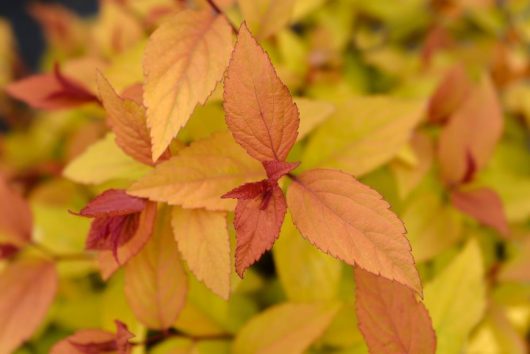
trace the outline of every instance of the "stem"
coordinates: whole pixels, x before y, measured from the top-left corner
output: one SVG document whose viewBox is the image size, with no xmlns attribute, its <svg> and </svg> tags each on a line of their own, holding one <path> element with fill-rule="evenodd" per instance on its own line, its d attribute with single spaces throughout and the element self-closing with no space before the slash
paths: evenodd
<svg viewBox="0 0 530 354">
<path fill-rule="evenodd" d="M 29 244 L 31 246 L 55 261 L 91 261 L 92 257 L 85 253 L 76 253 L 62 254 L 58 254 L 43 245 L 38 243 L 33 242 Z"/>
<path fill-rule="evenodd" d="M 230 20 L 222 10 L 215 2 L 215 0 L 206 0 L 207 2 L 216 14 L 219 15 L 224 16 L 227 21 L 230 25 L 233 31 L 234 31 L 237 35 L 239 30 L 238 29 Z"/>
</svg>

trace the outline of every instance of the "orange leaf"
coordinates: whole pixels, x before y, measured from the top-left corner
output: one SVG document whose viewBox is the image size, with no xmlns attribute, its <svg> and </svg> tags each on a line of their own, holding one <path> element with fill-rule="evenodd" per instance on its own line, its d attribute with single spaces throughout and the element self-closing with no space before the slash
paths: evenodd
<svg viewBox="0 0 530 354">
<path fill-rule="evenodd" d="M 458 209 L 464 213 L 469 215 L 484 225 L 489 226 L 495 229 L 504 236 L 509 235 L 509 229 L 508 224 L 501 200 L 496 192 L 487 188 L 479 188 L 481 189 L 469 190 L 470 191 L 456 190 L 451 192 L 451 201 L 454 207 Z"/>
<path fill-rule="evenodd" d="M 95 329 L 91 329 L 81 330 L 54 345 L 51 350 L 51 354 L 76 354 L 99 353 L 107 353 L 130 354 L 132 351 L 132 345 L 129 340 L 135 337 L 127 328 L 128 327 L 119 321 L 115 321 L 117 328 L 116 334 L 101 330 Z"/>
<path fill-rule="evenodd" d="M 185 125 L 197 104 L 204 104 L 212 91 L 221 79 L 228 63 L 232 46 L 231 28 L 224 16 L 215 15 L 210 8 L 200 12 L 189 10 L 180 11 L 157 29 L 151 36 L 146 48 L 144 60 L 145 82 L 144 102 L 147 107 L 147 117 L 148 125 L 151 129 L 151 140 L 153 145 L 152 156 L 154 161 L 164 152 L 181 127 Z"/>
<path fill-rule="evenodd" d="M 305 172 L 298 176 L 290 186 L 287 195 L 287 202 L 292 215 L 293 221 L 303 236 L 320 249 L 352 265 L 356 265 L 368 271 L 399 282 L 422 294 L 419 276 L 416 270 L 409 243 L 405 236 L 405 229 L 402 223 L 393 212 L 389 210 L 389 204 L 374 190 L 356 180 L 350 175 L 334 170 L 317 169 Z"/>
<path fill-rule="evenodd" d="M 225 80 L 224 105 L 227 124 L 237 142 L 253 157 L 261 161 L 284 161 L 296 140 L 298 132 L 299 120 L 298 110 L 287 88 L 278 77 L 267 55 L 252 36 L 244 23 L 239 30 L 238 39 L 227 72 L 227 76 Z"/>
<path fill-rule="evenodd" d="M 356 311 L 360 329 L 371 353 L 386 354 L 434 354 L 436 347 L 436 338 L 429 315 L 424 305 L 416 299 L 413 291 L 399 283 L 373 274 L 355 266 L 356 296 Z"/>
<path fill-rule="evenodd" d="M 56 65 L 53 73 L 35 75 L 9 84 L 6 88 L 6 92 L 10 95 L 18 99 L 23 101 L 34 108 L 46 110 L 51 110 L 71 108 L 87 103 L 99 101 L 95 96 L 83 86 L 70 78 L 63 75 L 60 71 L 58 65 Z"/>
<path fill-rule="evenodd" d="M 441 171 L 445 181 L 451 185 L 461 183 L 467 174 L 470 157 L 478 170 L 485 166 L 492 154 L 496 144 L 502 135 L 503 125 L 503 116 L 495 89 L 489 77 L 484 77 L 479 85 L 473 88 L 471 93 L 450 118 L 449 122 L 442 131 L 439 142 L 438 155 L 441 165 Z"/>
<path fill-rule="evenodd" d="M 185 208 L 205 208 L 209 210 L 233 210 L 235 202 L 219 198 L 223 193 L 244 183 L 261 179 L 265 174 L 262 166 L 256 161 L 247 155 L 243 149 L 236 144 L 228 132 L 223 132 L 193 143 L 188 147 L 180 151 L 178 155 L 157 165 L 152 173 L 148 174 L 130 187 L 129 194 L 144 197 L 154 201 L 164 202 L 174 205 L 179 205 Z"/>
<path fill-rule="evenodd" d="M 227 225 L 226 214 L 222 212 L 209 211 L 202 209 L 184 209 L 174 206 L 172 214 L 172 222 L 173 232 L 183 259 L 185 260 L 192 273 L 209 288 L 215 293 L 225 299 L 228 299 L 230 291 L 231 259 L 230 261 L 230 242 Z"/>
<path fill-rule="evenodd" d="M 140 253 L 129 262 L 125 268 L 125 292 L 126 298 L 137 318 L 149 328 L 160 329 L 167 329 L 173 325 L 184 305 L 187 292 L 187 277 L 180 260 L 177 244 L 173 237 L 169 210 L 165 208 L 159 212 L 155 230 L 152 237 Z"/>
<path fill-rule="evenodd" d="M 153 165 L 153 161 L 151 157 L 151 141 L 149 131 L 146 124 L 145 111 L 144 107 L 132 100 L 122 99 L 114 90 L 110 84 L 101 73 L 97 73 L 97 81 L 100 97 L 108 116 L 108 120 L 112 129 L 116 136 L 116 144 L 126 153 L 140 162 L 149 165 Z M 127 94 L 132 94 L 130 90 Z"/>
<path fill-rule="evenodd" d="M 0 243 L 9 243 L 17 246 L 21 246 L 28 242 L 31 238 L 33 225 L 32 215 L 31 210 L 27 202 L 17 193 L 10 187 L 4 177 L 0 175 L 0 215 L 3 215 L 0 218 Z"/>
<path fill-rule="evenodd" d="M 254 263 L 267 251 L 271 249 L 275 241 L 278 237 L 285 215 L 287 207 L 284 194 L 275 181 L 271 183 L 267 180 L 260 182 L 256 182 L 266 185 L 263 192 L 253 197 L 249 198 L 239 199 L 236 207 L 235 214 L 234 224 L 236 231 L 237 244 L 235 257 L 236 259 L 236 271 L 240 277 L 243 277 L 245 270 Z M 256 184 L 248 184 L 244 185 L 251 188 Z"/>
<path fill-rule="evenodd" d="M 436 123 L 444 123 L 454 111 L 464 102 L 471 92 L 473 88 L 473 83 L 468 75 L 464 66 L 458 64 L 448 70 L 431 98 L 428 107 L 428 116 L 430 121 Z"/>
<path fill-rule="evenodd" d="M 140 252 L 151 236 L 154 226 L 157 211 L 157 207 L 156 203 L 148 202 L 139 217 L 138 226 L 135 232 L 126 243 L 123 244 L 118 247 L 116 257 L 114 254 L 113 250 L 105 250 L 100 252 L 98 259 L 100 269 L 103 279 L 107 279 L 119 268 L 128 262 L 133 257 Z"/>
<path fill-rule="evenodd" d="M 48 262 L 33 260 L 21 260 L 8 266 L 0 275 L 0 319 L 0 353 L 11 353 L 23 342 L 29 338 L 42 322 L 54 298 L 57 289 L 58 279 L 54 264 Z"/>
</svg>

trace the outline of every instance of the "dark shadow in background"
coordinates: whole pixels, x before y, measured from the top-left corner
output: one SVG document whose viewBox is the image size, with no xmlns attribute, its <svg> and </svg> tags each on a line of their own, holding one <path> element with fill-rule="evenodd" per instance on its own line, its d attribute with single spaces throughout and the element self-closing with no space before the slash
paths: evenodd
<svg viewBox="0 0 530 354">
<path fill-rule="evenodd" d="M 45 48 L 44 38 L 40 27 L 33 18 L 29 15 L 27 10 L 28 4 L 37 2 L 42 3 L 59 3 L 83 16 L 87 16 L 95 14 L 98 9 L 98 0 L 0 0 L 0 16 L 10 21 L 16 35 L 19 52 L 24 62 L 28 68 L 34 71 L 38 69 L 39 62 Z"/>
</svg>

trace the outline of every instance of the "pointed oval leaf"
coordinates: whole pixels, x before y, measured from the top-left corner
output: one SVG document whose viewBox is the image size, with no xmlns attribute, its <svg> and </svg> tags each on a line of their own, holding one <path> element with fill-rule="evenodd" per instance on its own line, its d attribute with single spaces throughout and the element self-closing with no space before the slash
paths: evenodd
<svg viewBox="0 0 530 354">
<path fill-rule="evenodd" d="M 451 193 L 451 201 L 453 205 L 462 212 L 471 216 L 481 223 L 497 230 L 502 236 L 507 236 L 510 232 L 506 216 L 504 212 L 502 202 L 498 195 L 494 190 L 487 188 L 478 188 L 480 189 L 468 190 L 456 190 Z"/>
<path fill-rule="evenodd" d="M 54 298 L 58 284 L 58 276 L 53 263 L 34 260 L 23 260 L 10 265 L 0 273 L 0 317 L 0 353 L 12 353 L 21 343 L 29 338 L 42 322 Z"/>
<path fill-rule="evenodd" d="M 29 205 L 26 200 L 12 189 L 8 184 L 4 177 L 0 174 L 0 215 L 3 215 L 0 218 L 0 243 L 4 243 L 4 242 L 21 246 L 29 241 L 32 235 L 33 221 L 32 213 Z"/>
<path fill-rule="evenodd" d="M 116 137 L 116 143 L 124 152 L 138 161 L 148 165 L 152 165 L 153 161 L 151 157 L 151 143 L 150 134 L 146 124 L 145 109 L 142 105 L 132 100 L 121 98 L 102 74 L 98 72 L 97 81 L 100 98 L 106 111 L 110 125 Z M 138 95 L 132 90 L 139 90 L 134 86 L 125 93 L 131 95 Z"/>
<path fill-rule="evenodd" d="M 264 178 L 265 174 L 262 166 L 246 154 L 244 150 L 237 145 L 228 132 L 213 135 L 206 139 L 199 141 L 180 151 L 178 155 L 157 165 L 152 173 L 147 175 L 131 186 L 128 192 L 132 195 L 147 198 L 154 201 L 166 202 L 172 205 L 179 205 L 185 208 L 205 208 L 209 210 L 233 210 L 235 203 L 231 200 L 220 198 L 224 193 L 242 184 Z"/>
<path fill-rule="evenodd" d="M 319 169 L 305 172 L 296 178 L 289 188 L 287 196 L 288 205 L 292 215 L 293 221 L 303 236 L 320 249 L 352 265 L 356 265 L 368 271 L 399 282 L 422 294 L 420 281 L 411 252 L 410 244 L 406 238 L 404 225 L 393 212 L 389 210 L 389 204 L 374 190 L 356 180 L 351 176 L 340 171 Z"/>
<path fill-rule="evenodd" d="M 369 172 L 391 160 L 409 140 L 414 128 L 421 119 L 424 108 L 424 102 L 415 100 L 405 100 L 389 96 L 350 97 L 347 102 L 338 105 L 335 113 L 328 119 L 313 133 L 302 158 L 302 167 L 320 167 L 341 169 L 358 177 Z"/>
<path fill-rule="evenodd" d="M 461 183 L 465 178 L 468 167 L 468 163 L 470 156 L 475 164 L 475 168 L 479 170 L 484 167 L 491 157 L 494 149 L 502 134 L 504 121 L 501 108 L 495 88 L 489 77 L 485 76 L 480 83 L 472 91 L 450 118 L 448 123 L 441 132 L 439 140 L 438 151 L 442 176 L 447 183 L 451 185 Z M 480 134 L 477 133 L 477 127 L 480 127 Z"/>
<path fill-rule="evenodd" d="M 146 246 L 125 266 L 125 293 L 127 300 L 138 319 L 149 328 L 158 329 L 167 329 L 173 325 L 183 307 L 187 293 L 187 276 L 181 263 L 177 246 L 171 228 L 171 216 L 167 207 L 158 213 L 155 231 Z"/>
<path fill-rule="evenodd" d="M 416 299 L 415 294 L 411 289 L 401 284 L 355 267 L 356 297 L 356 311 L 360 329 L 371 352 L 381 354 L 435 354 L 436 338 L 429 315 L 424 305 Z"/>
<path fill-rule="evenodd" d="M 185 125 L 197 104 L 204 104 L 210 94 L 221 79 L 228 63 L 232 47 L 231 27 L 224 16 L 214 14 L 209 8 L 202 11 L 185 10 L 178 12 L 156 30 L 151 36 L 145 51 L 144 63 L 145 81 L 144 102 L 147 108 L 147 117 L 148 125 L 151 129 L 151 140 L 153 145 L 152 156 L 154 161 L 161 156 L 181 127 Z"/>
<path fill-rule="evenodd" d="M 229 298 L 230 288 L 231 263 L 230 256 L 230 242 L 225 212 L 208 211 L 203 209 L 183 209 L 179 207 L 173 207 L 172 216 L 172 228 L 180 252 L 192 273 L 210 289 L 215 293 L 225 299 Z"/>
<path fill-rule="evenodd" d="M 285 303 L 268 309 L 250 320 L 238 333 L 234 343 L 233 354 L 254 354 L 277 353 L 302 354 L 310 345 L 320 337 L 331 322 L 338 310 L 338 306 L 331 304 L 305 304 Z"/>
<path fill-rule="evenodd" d="M 476 240 L 471 240 L 456 258 L 439 274 L 429 283 L 425 287 L 425 303 L 433 322 L 437 337 L 438 353 L 455 354 L 462 352 L 464 342 L 470 332 L 482 318 L 486 304 L 486 285 L 484 281 L 484 267 L 480 248 Z"/>
<path fill-rule="evenodd" d="M 260 161 L 284 161 L 297 138 L 299 122 L 299 113 L 287 87 L 279 79 L 268 56 L 255 40 L 244 23 L 240 28 L 238 38 L 227 72 L 227 76 L 225 80 L 224 103 L 227 124 L 237 142 L 252 156 Z"/>
<path fill-rule="evenodd" d="M 259 259 L 267 251 L 271 249 L 275 241 L 278 237 L 283 222 L 287 207 L 283 192 L 275 182 L 268 190 L 254 198 L 250 199 L 239 199 L 235 211 L 234 225 L 236 232 L 236 271 L 240 277 L 243 277 L 245 270 Z"/>
<path fill-rule="evenodd" d="M 140 212 L 146 207 L 146 201 L 140 198 L 128 195 L 124 190 L 114 189 L 109 189 L 91 200 L 79 213 L 79 215 L 91 217 L 121 216 Z"/>
</svg>

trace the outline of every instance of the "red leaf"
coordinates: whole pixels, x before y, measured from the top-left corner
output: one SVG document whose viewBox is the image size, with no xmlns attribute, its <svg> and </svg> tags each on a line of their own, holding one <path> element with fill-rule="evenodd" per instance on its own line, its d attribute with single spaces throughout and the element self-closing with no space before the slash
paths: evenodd
<svg viewBox="0 0 530 354">
<path fill-rule="evenodd" d="M 464 213 L 474 218 L 481 223 L 495 229 L 504 236 L 509 235 L 509 229 L 508 224 L 501 200 L 495 191 L 487 188 L 474 189 L 476 190 L 466 191 L 456 190 L 451 193 L 451 201 L 453 205 Z"/>
<path fill-rule="evenodd" d="M 221 196 L 221 198 L 227 198 L 243 200 L 253 199 L 263 194 L 267 187 L 267 179 L 262 181 L 249 183 L 244 184 Z"/>
<path fill-rule="evenodd" d="M 384 354 L 434 354 L 436 347 L 436 338 L 429 315 L 424 305 L 416 299 L 413 290 L 399 283 L 371 273 L 355 266 L 356 296 L 356 310 L 360 329 L 371 353 Z"/>
<path fill-rule="evenodd" d="M 88 203 L 79 213 L 79 215 L 90 217 L 102 217 L 121 216 L 140 212 L 146 207 L 146 200 L 138 197 L 130 196 L 125 190 L 111 189 L 99 195 Z"/>
<path fill-rule="evenodd" d="M 10 244 L 0 244 L 0 260 L 9 258 L 16 254 L 17 253 L 19 249 L 15 246 Z"/>
<path fill-rule="evenodd" d="M 272 180 L 277 180 L 283 176 L 287 174 L 299 166 L 300 162 L 293 163 L 280 161 L 266 161 L 262 163 L 266 171 L 268 178 Z"/>
<path fill-rule="evenodd" d="M 37 109 L 52 110 L 69 108 L 92 102 L 98 102 L 98 98 L 80 84 L 62 74 L 58 65 L 56 63 L 53 73 L 35 75 L 10 84 L 5 88 L 8 94 L 20 100 Z"/>
<path fill-rule="evenodd" d="M 101 330 L 94 329 L 82 330 L 56 344 L 51 350 L 51 354 L 98 354 L 118 352 L 120 354 L 129 354 L 133 350 L 130 341 L 135 335 L 128 331 L 127 326 L 119 321 L 115 321 L 117 329 L 116 334 Z"/>
<path fill-rule="evenodd" d="M 227 124 L 235 139 L 251 156 L 260 161 L 284 161 L 297 138 L 299 122 L 299 114 L 287 87 L 279 79 L 267 55 L 254 38 L 244 23 L 239 30 L 238 38 L 227 72 L 227 76 L 225 80 L 224 103 Z"/>
<path fill-rule="evenodd" d="M 261 183 L 265 185 L 264 190 L 261 194 L 251 199 L 239 199 L 235 211 L 235 217 L 234 224 L 236 231 L 237 246 L 236 249 L 236 271 L 240 277 L 243 277 L 245 270 L 259 259 L 263 253 L 271 249 L 279 234 L 285 215 L 287 206 L 283 192 L 275 182 L 262 181 Z"/>
</svg>

